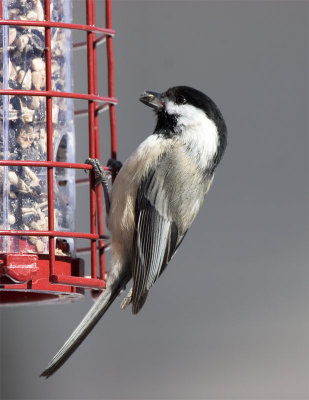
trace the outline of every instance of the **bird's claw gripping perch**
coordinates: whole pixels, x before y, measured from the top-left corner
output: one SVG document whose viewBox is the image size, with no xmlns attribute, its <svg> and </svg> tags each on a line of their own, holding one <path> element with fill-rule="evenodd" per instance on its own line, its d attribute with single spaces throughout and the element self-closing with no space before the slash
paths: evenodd
<svg viewBox="0 0 309 400">
<path fill-rule="evenodd" d="M 95 180 L 95 186 L 102 184 L 103 189 L 104 193 L 105 203 L 106 213 L 108 216 L 110 209 L 110 202 L 108 188 L 108 174 L 103 168 L 98 159 L 94 158 L 88 158 L 84 163 L 92 165 L 92 170 L 94 174 Z"/>
<path fill-rule="evenodd" d="M 111 170 L 115 171 L 116 174 L 118 174 L 118 173 L 122 167 L 123 164 L 118 160 L 111 158 L 107 161 L 107 165 Z"/>
<path fill-rule="evenodd" d="M 104 171 L 104 170 L 98 159 L 94 158 L 87 158 L 85 162 L 87 164 L 88 164 L 92 165 L 95 178 L 95 186 L 99 185 L 100 184 L 107 186 L 108 184 L 108 172 Z"/>
</svg>

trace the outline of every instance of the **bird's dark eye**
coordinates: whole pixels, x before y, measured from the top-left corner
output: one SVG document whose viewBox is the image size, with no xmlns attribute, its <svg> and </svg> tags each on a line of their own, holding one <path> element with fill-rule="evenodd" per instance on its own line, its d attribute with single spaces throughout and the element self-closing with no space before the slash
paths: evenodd
<svg viewBox="0 0 309 400">
<path fill-rule="evenodd" d="M 179 95 L 177 96 L 176 97 L 176 103 L 180 105 L 181 104 L 185 104 L 187 101 L 184 96 L 180 95 Z"/>
</svg>

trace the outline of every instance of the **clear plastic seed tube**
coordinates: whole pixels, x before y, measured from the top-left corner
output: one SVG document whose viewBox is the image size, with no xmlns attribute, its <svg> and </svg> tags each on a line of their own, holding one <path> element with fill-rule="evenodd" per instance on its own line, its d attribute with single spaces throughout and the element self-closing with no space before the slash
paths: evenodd
<svg viewBox="0 0 309 400">
<path fill-rule="evenodd" d="M 0 97 L 0 160 L 20 160 L 47 161 L 46 128 L 46 98 L 42 96 L 31 96 L 31 90 L 46 90 L 45 41 L 45 29 L 41 27 L 11 26 L 1 25 L 0 30 L 2 65 L 0 72 L 0 87 L 4 89 L 20 89 L 30 91 L 27 95 L 6 95 Z M 46 167 L 10 166 L 0 166 L 0 228 L 7 230 L 49 230 L 48 222 L 47 173 Z M 52 98 L 53 161 L 75 162 L 75 149 L 73 100 L 65 98 Z M 54 168 L 54 218 L 55 230 L 74 231 L 75 207 L 75 175 L 73 169 Z M 72 92 L 72 39 L 70 30 L 55 28 L 51 29 L 52 91 Z M 2 0 L 3 19 L 44 21 L 44 0 Z M 48 253 L 48 238 L 43 236 L 0 236 L 0 253 Z M 51 21 L 71 23 L 71 0 L 51 0 Z M 56 242 L 56 255 L 72 255 L 74 248 L 72 239 L 57 238 Z"/>
</svg>

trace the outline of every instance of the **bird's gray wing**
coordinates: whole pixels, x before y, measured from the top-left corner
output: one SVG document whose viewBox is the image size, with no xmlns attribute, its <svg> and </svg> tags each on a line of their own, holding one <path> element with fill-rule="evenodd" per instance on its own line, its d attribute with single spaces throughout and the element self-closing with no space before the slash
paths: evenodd
<svg viewBox="0 0 309 400">
<path fill-rule="evenodd" d="M 164 190 L 164 177 L 160 176 L 154 169 L 143 179 L 137 194 L 136 205 L 136 227 L 134 257 L 132 269 L 133 284 L 132 299 L 132 309 L 133 313 L 137 313 L 143 305 L 146 299 L 149 289 L 162 273 L 185 235 L 185 232 L 180 232 L 176 224 L 172 219 L 170 209 L 170 200 Z"/>
</svg>

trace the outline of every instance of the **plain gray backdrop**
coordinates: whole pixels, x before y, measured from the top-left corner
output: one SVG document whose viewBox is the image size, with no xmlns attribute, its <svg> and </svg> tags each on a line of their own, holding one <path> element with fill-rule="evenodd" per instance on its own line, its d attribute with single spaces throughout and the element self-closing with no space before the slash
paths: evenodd
<svg viewBox="0 0 309 400">
<path fill-rule="evenodd" d="M 117 32 L 114 42 L 115 58 L 119 159 L 124 160 L 143 139 L 153 131 L 154 119 L 153 113 L 137 100 L 143 90 L 162 91 L 173 85 L 190 85 L 207 93 L 219 106 L 226 120 L 229 133 L 228 147 L 205 204 L 175 257 L 151 291 L 147 302 L 139 315 L 132 316 L 130 310 L 120 311 L 118 299 L 90 336 L 59 372 L 49 380 L 39 379 L 39 374 L 92 304 L 90 296 L 69 305 L 35 306 L 1 309 L 1 399 L 308 399 L 308 336 L 308 42 L 308 1 L 149 1 L 113 0 L 113 25 Z M 81 163 L 87 156 L 87 121 L 81 118 L 76 121 L 77 159 Z M 86 187 L 78 190 L 77 230 L 88 230 L 87 209 L 88 196 Z M 75 91 L 86 90 L 85 53 L 74 55 Z M 99 57 L 100 94 L 106 94 L 105 46 Z M 101 135 L 104 158 L 108 157 L 109 145 L 107 115 L 103 113 Z M 84 2 L 73 0 L 75 22 L 83 22 Z M 104 2 L 97 1 L 97 25 L 104 26 Z"/>
</svg>

